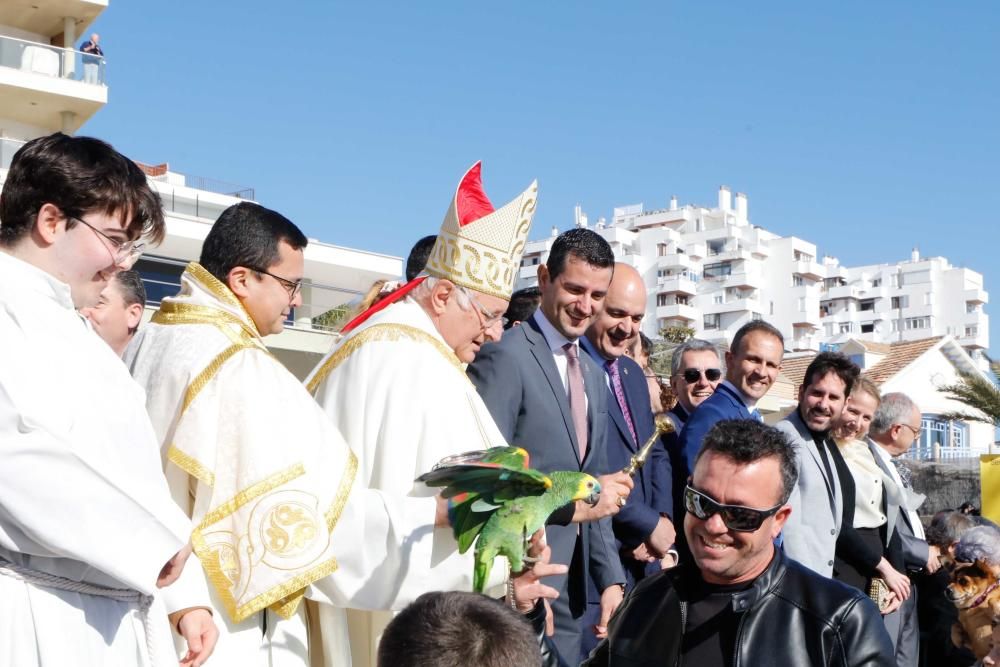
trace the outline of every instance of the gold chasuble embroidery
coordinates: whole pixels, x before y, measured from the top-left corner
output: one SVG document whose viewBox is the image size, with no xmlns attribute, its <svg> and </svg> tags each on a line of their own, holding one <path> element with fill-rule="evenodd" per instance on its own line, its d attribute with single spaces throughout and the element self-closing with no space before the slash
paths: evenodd
<svg viewBox="0 0 1000 667">
<path fill-rule="evenodd" d="M 318 462 L 292 461 L 274 453 L 277 442 L 247 444 L 243 440 L 253 427 L 231 422 L 240 420 L 240 414 L 226 414 L 225 405 L 234 406 L 245 386 L 218 386 L 218 374 L 245 354 L 267 354 L 267 363 L 280 364 L 269 354 L 252 320 L 229 289 L 196 263 L 191 263 L 184 272 L 191 291 L 184 289 L 178 297 L 164 301 L 152 320 L 156 324 L 209 326 L 223 333 L 229 342 L 188 382 L 167 453 L 167 460 L 210 488 L 210 503 L 191 534 L 193 548 L 232 620 L 238 622 L 268 607 L 285 619 L 293 616 L 309 584 L 338 570 L 337 560 L 332 556 L 332 533 L 342 513 L 356 475 L 357 459 L 347 446 L 341 452 L 316 454 L 320 456 L 343 456 L 340 467 L 343 473 L 331 498 L 328 491 L 333 485 L 306 469 Z M 237 440 L 235 458 L 220 447 L 216 433 L 227 433 Z"/>
</svg>

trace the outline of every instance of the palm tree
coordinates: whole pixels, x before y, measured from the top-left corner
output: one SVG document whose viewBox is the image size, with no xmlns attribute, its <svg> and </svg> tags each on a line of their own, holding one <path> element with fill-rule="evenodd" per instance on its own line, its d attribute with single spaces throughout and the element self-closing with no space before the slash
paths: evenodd
<svg viewBox="0 0 1000 667">
<path fill-rule="evenodd" d="M 947 397 L 962 403 L 973 410 L 972 412 L 955 412 L 942 415 L 943 419 L 981 422 L 1000 428 L 1000 389 L 988 378 L 980 374 L 962 374 L 958 382 L 939 388 Z"/>
</svg>

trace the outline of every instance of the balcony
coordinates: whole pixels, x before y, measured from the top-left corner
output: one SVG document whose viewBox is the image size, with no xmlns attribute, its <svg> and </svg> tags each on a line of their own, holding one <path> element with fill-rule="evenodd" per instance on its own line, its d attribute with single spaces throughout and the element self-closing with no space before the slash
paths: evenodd
<svg viewBox="0 0 1000 667">
<path fill-rule="evenodd" d="M 681 319 L 687 322 L 701 321 L 701 312 L 696 308 L 686 304 L 681 304 L 676 303 L 656 307 L 656 317 L 659 319 L 665 319 L 669 318 L 676 319 Z"/>
<path fill-rule="evenodd" d="M 689 277 L 679 276 L 667 276 L 658 278 L 657 285 L 657 292 L 662 293 L 681 293 L 691 295 L 697 294 L 697 283 Z"/>
<path fill-rule="evenodd" d="M 3 0 L 0 4 L 0 25 L 11 26 L 25 31 L 42 35 L 55 35 L 65 29 L 65 17 L 74 17 L 76 35 L 85 35 L 89 26 L 108 6 L 108 0 L 48 0 L 41 2 L 30 0 Z"/>
<path fill-rule="evenodd" d="M 91 62 L 92 57 L 74 50 L 0 35 L 0 99 L 3 99 L 4 116 L 30 126 L 41 126 L 52 131 L 58 130 L 74 132 L 107 102 L 107 89 L 105 85 L 105 65 L 103 57 Z"/>
<path fill-rule="evenodd" d="M 859 298 L 860 291 L 855 285 L 842 285 L 838 286 L 832 287 L 826 289 L 822 296 L 823 300 L 844 299 L 855 299 Z"/>
<path fill-rule="evenodd" d="M 763 279 L 760 271 L 741 271 L 743 272 L 734 273 L 724 277 L 720 281 L 722 286 L 728 288 L 757 289 L 761 288 Z"/>
<path fill-rule="evenodd" d="M 793 263 L 792 268 L 792 272 L 812 280 L 821 280 L 827 275 L 824 267 L 816 262 L 807 260 L 805 261 L 800 260 Z"/>
<path fill-rule="evenodd" d="M 762 306 L 760 299 L 750 298 L 739 298 L 720 303 L 714 303 L 703 306 L 702 311 L 705 315 L 738 312 L 750 312 L 763 313 Z"/>
<path fill-rule="evenodd" d="M 988 303 L 988 293 L 981 288 L 965 289 L 965 301 L 974 303 L 975 304 L 984 304 Z"/>
<path fill-rule="evenodd" d="M 669 253 L 657 258 L 657 267 L 661 269 L 684 270 L 696 271 L 697 261 L 687 254 L 683 253 Z"/>
</svg>

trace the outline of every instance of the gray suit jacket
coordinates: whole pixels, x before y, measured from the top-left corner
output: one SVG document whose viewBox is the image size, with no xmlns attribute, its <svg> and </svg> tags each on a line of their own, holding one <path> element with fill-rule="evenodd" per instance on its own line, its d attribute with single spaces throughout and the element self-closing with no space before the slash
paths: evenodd
<svg viewBox="0 0 1000 667">
<path fill-rule="evenodd" d="M 609 472 L 606 454 L 608 392 L 602 371 L 585 352 L 580 357 L 588 403 L 589 436 L 585 459 L 580 462 L 578 444 L 567 395 L 549 346 L 533 318 L 507 331 L 499 343 L 484 345 L 468 368 L 468 373 L 502 433 L 510 444 L 524 447 L 530 453 L 530 466 L 545 472 L 560 470 L 583 470 L 595 476 Z M 593 524 L 581 524 L 582 572 L 570 571 L 570 577 L 580 589 L 570 586 L 569 593 L 574 607 L 586 600 L 586 576 L 592 576 L 600 591 L 625 579 L 615 544 L 610 517 Z M 577 525 L 550 525 L 546 538 L 553 551 L 552 561 L 571 564 L 578 535 Z M 572 516 L 571 507 L 552 520 L 567 524 Z"/>
<path fill-rule="evenodd" d="M 790 415 L 776 425 L 777 429 L 783 432 L 795 451 L 799 478 L 789 500 L 792 512 L 783 529 L 783 549 L 788 556 L 816 572 L 827 577 L 832 577 L 837 537 L 841 527 L 843 508 L 841 485 L 833 459 L 828 455 L 832 479 L 827 477 L 827 473 L 811 434 L 796 408 Z"/>
<path fill-rule="evenodd" d="M 899 531 L 902 547 L 904 563 L 908 571 L 922 571 L 926 566 L 929 555 L 929 546 L 926 541 L 917 537 L 910 522 L 909 513 L 903 509 L 900 505 L 919 505 L 920 497 L 910 489 L 900 488 L 896 485 L 892 490 L 886 485 L 887 525 L 889 530 L 887 534 L 890 539 L 894 531 Z M 868 445 L 873 457 L 890 481 L 894 479 L 892 472 L 876 448 L 881 446 L 869 439 Z"/>
</svg>

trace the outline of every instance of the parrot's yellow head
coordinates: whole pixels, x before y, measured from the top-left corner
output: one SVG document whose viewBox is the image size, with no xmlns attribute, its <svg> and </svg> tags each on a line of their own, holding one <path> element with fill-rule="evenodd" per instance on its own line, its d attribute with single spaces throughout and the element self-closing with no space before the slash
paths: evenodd
<svg viewBox="0 0 1000 667">
<path fill-rule="evenodd" d="M 593 477 L 587 474 L 581 473 L 576 492 L 574 496 L 573 500 L 583 500 L 592 506 L 595 506 L 599 500 L 601 489 L 600 483 Z"/>
</svg>

